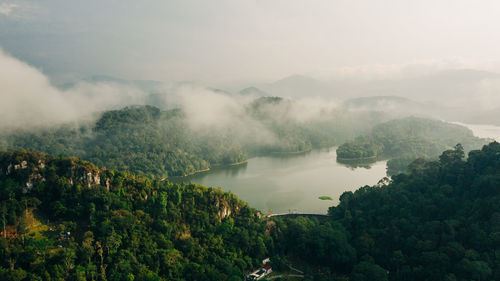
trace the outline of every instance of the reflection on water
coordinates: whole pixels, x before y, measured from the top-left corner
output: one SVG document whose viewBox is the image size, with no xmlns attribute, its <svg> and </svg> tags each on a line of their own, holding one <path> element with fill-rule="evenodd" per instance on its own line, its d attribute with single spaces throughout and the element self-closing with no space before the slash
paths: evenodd
<svg viewBox="0 0 500 281">
<path fill-rule="evenodd" d="M 337 159 L 337 162 L 341 165 L 343 165 L 352 169 L 361 168 L 370 169 L 373 164 L 376 163 L 377 159 L 375 158 L 368 158 L 366 159 L 355 159 L 351 160 L 343 159 Z"/>
<path fill-rule="evenodd" d="M 335 148 L 328 150 L 319 150 L 297 155 L 284 155 L 250 158 L 248 163 L 238 166 L 216 168 L 208 172 L 187 177 L 176 181 L 192 182 L 209 186 L 220 187 L 235 194 L 241 199 L 246 201 L 253 207 L 266 212 L 270 210 L 274 213 L 283 212 L 294 210 L 299 212 L 316 213 L 325 213 L 330 206 L 338 203 L 339 196 L 346 190 L 354 190 L 365 185 L 373 185 L 386 175 L 386 162 L 377 162 L 363 168 L 356 168 L 337 163 L 336 158 Z M 319 200 L 319 196 L 331 196 L 334 200 Z"/>
<path fill-rule="evenodd" d="M 240 198 L 246 201 L 253 207 L 266 212 L 270 210 L 274 213 L 293 211 L 308 213 L 326 213 L 329 207 L 338 203 L 339 196 L 345 191 L 353 191 L 364 185 L 373 185 L 386 176 L 386 161 L 380 161 L 373 163 L 359 162 L 342 164 L 337 162 L 335 148 L 328 150 L 319 150 L 297 155 L 282 155 L 252 158 L 245 164 L 239 166 L 215 168 L 211 171 L 176 180 L 181 181 L 192 182 L 209 186 L 220 187 L 235 194 Z M 500 142 L 500 127 L 487 125 L 477 125 L 461 124 L 470 128 L 476 136 L 493 138 Z M 319 196 L 330 196 L 335 200 L 319 200 Z"/>
</svg>

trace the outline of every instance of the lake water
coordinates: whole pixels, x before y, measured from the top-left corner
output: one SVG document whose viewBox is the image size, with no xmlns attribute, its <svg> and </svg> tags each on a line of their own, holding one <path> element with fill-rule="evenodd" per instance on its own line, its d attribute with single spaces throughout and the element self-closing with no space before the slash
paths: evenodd
<svg viewBox="0 0 500 281">
<path fill-rule="evenodd" d="M 339 196 L 345 191 L 353 191 L 364 185 L 373 185 L 386 176 L 386 161 L 380 161 L 370 165 L 370 168 L 351 168 L 336 161 L 336 147 L 328 150 L 315 150 L 301 155 L 257 157 L 248 160 L 247 164 L 239 166 L 215 169 L 209 172 L 194 175 L 180 180 L 216 187 L 221 187 L 226 191 L 230 191 L 243 200 L 248 202 L 251 206 L 265 212 L 280 213 L 293 212 L 325 214 L 330 206 L 337 204 Z M 474 125 L 459 123 L 473 130 L 474 135 L 479 137 L 490 138 L 500 141 L 500 127 L 489 125 Z M 333 200 L 320 200 L 318 196 L 331 196 Z"/>
<path fill-rule="evenodd" d="M 232 167 L 215 169 L 209 172 L 195 175 L 180 180 L 216 187 L 221 187 L 226 191 L 230 191 L 235 194 L 241 199 L 246 201 L 253 207 L 267 213 L 270 209 L 274 213 L 281 213 L 293 211 L 304 213 L 312 213 L 325 214 L 330 206 L 337 204 L 339 196 L 345 191 L 353 191 L 364 185 L 373 185 L 386 176 L 386 161 L 381 161 L 371 164 L 371 168 L 351 168 L 336 162 L 335 147 L 328 150 L 315 150 L 301 155 L 257 157 L 248 160 L 248 164 Z M 473 130 L 475 136 L 486 138 L 492 138 L 500 142 L 500 127 L 489 125 L 474 125 L 459 123 Z M 333 200 L 320 200 L 318 196 L 331 196 Z"/>
<path fill-rule="evenodd" d="M 312 213 L 325 214 L 330 206 L 337 204 L 339 196 L 345 191 L 353 191 L 364 185 L 373 185 L 386 176 L 386 162 L 382 161 L 372 164 L 370 168 L 350 168 L 337 162 L 335 148 L 327 150 L 315 150 L 301 155 L 256 157 L 248 160 L 247 164 L 233 167 L 216 169 L 206 173 L 198 174 L 182 179 L 183 181 L 196 183 L 214 187 L 221 187 L 226 191 L 230 191 L 241 199 L 247 202 L 253 207 L 266 213 L 270 210 L 274 213 L 280 213 L 294 211 L 305 213 Z M 330 196 L 334 200 L 320 200 L 318 196 Z"/>
<path fill-rule="evenodd" d="M 466 124 L 457 122 L 453 122 L 453 123 L 465 126 L 472 130 L 473 134 L 478 137 L 485 138 L 491 138 L 497 141 L 498 142 L 500 142 L 500 126 L 489 125 L 479 124 Z"/>
</svg>

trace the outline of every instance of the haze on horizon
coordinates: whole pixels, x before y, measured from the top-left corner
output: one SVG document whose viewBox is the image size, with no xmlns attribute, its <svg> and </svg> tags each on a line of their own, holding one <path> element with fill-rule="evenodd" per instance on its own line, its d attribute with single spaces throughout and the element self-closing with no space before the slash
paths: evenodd
<svg viewBox="0 0 500 281">
<path fill-rule="evenodd" d="M 57 0 L 38 1 L 28 0 L 11 1 L 0 0 L 0 46 L 8 53 L 40 70 L 54 81 L 63 82 L 99 74 L 124 78 L 166 81 L 202 81 L 210 84 L 229 85 L 238 82 L 269 82 L 294 74 L 302 74 L 322 79 L 345 78 L 387 78 L 416 75 L 443 69 L 478 69 L 500 72 L 500 37 L 496 36 L 500 26 L 500 2 L 487 0 L 483 1 L 405 1 L 397 0 L 375 1 L 336 1 L 260 0 L 238 1 L 231 0 L 213 1 L 86 1 L 80 2 Z"/>
<path fill-rule="evenodd" d="M 500 26 L 500 3 L 496 1 L 395 1 L 300 1 L 296 0 L 208 1 L 99 1 L 71 2 L 59 0 L 36 1 L 28 0 L 0 0 L 0 107 L 1 127 L 35 126 L 80 120 L 95 113 L 135 104 L 151 104 L 161 107 L 181 106 L 188 110 L 209 109 L 209 116 L 220 116 L 220 108 L 230 108 L 228 118 L 233 120 L 232 113 L 241 111 L 248 98 L 237 96 L 277 96 L 300 100 L 300 111 L 309 111 L 313 117 L 322 110 L 339 106 L 344 100 L 350 110 L 382 110 L 401 115 L 415 114 L 451 121 L 497 124 L 500 110 L 500 37 L 496 36 Z M 369 96 L 382 98 L 349 102 L 350 99 Z M 213 120 L 204 116 L 200 120 Z"/>
</svg>

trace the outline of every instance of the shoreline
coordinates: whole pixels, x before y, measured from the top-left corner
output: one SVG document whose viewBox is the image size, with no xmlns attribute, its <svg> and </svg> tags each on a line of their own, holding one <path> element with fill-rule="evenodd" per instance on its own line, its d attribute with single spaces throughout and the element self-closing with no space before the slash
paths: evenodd
<svg viewBox="0 0 500 281">
<path fill-rule="evenodd" d="M 229 164 L 223 165 L 214 165 L 206 169 L 199 170 L 180 176 L 174 176 L 160 179 L 160 181 L 164 181 L 170 179 L 180 179 L 184 178 L 198 174 L 208 172 L 215 168 L 216 170 L 217 168 L 232 167 L 242 165 L 248 163 L 248 160 L 244 160 L 244 161 L 237 162 Z"/>
<path fill-rule="evenodd" d="M 370 160 L 377 159 L 377 156 L 364 157 L 356 158 L 346 158 L 338 157 L 337 155 L 337 160 L 344 161 L 353 161 L 366 160 Z"/>
<path fill-rule="evenodd" d="M 301 154 L 309 152 L 311 152 L 313 149 L 312 148 L 310 149 L 300 151 L 296 151 L 282 152 L 271 152 L 271 155 L 290 155 Z"/>
<path fill-rule="evenodd" d="M 231 166 L 235 166 L 242 165 L 248 163 L 248 159 L 246 160 L 230 164 L 228 165 Z"/>
</svg>

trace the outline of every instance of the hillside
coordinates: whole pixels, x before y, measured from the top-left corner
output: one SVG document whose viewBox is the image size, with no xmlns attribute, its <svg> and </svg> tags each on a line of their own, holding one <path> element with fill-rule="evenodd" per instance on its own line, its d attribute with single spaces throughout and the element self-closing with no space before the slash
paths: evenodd
<svg viewBox="0 0 500 281">
<path fill-rule="evenodd" d="M 219 119 L 218 112 L 209 123 L 203 123 L 203 117 L 194 121 L 204 125 L 193 125 L 193 116 L 198 112 L 179 109 L 162 110 L 152 106 L 131 106 L 116 110 L 103 111 L 95 121 L 90 121 L 30 129 L 19 129 L 15 131 L 0 131 L 0 150 L 15 149 L 30 149 L 55 155 L 74 156 L 90 161 L 99 166 L 157 178 L 164 178 L 184 176 L 222 166 L 245 162 L 248 156 L 294 153 L 308 151 L 314 148 L 330 147 L 338 143 L 367 132 L 375 125 L 387 119 L 385 114 L 377 112 L 351 112 L 340 109 L 332 109 L 320 111 L 316 108 L 310 109 L 295 101 L 278 97 L 261 97 L 239 105 Z"/>
<path fill-rule="evenodd" d="M 0 153 L 0 197 L 3 232 L 0 241 L 0 280 L 228 280 L 234 276 L 238 277 L 258 264 L 258 259 L 265 257 L 270 240 L 264 235 L 265 225 L 259 218 L 257 212 L 231 194 L 221 190 L 194 185 L 179 185 L 164 181 L 153 180 L 111 170 L 101 169 L 90 163 L 76 158 L 54 157 L 41 153 L 21 151 Z"/>
<path fill-rule="evenodd" d="M 254 96 L 259 97 L 270 96 L 268 93 L 256 87 L 251 86 L 243 89 L 239 91 L 239 94 L 246 96 Z"/>
<path fill-rule="evenodd" d="M 38 152 L 15 151 L 0 153 L 0 196 L 2 227 L 0 242 L 0 280 L 240 280 L 267 255 L 278 253 L 272 260 L 273 268 L 284 270 L 291 261 L 305 272 L 306 280 L 382 281 L 387 280 L 498 280 L 500 276 L 500 261 L 498 256 L 500 225 L 500 144 L 495 142 L 470 152 L 465 162 L 462 146 L 443 152 L 437 161 L 420 160 L 411 164 L 409 173 L 384 179 L 374 187 L 365 186 L 354 192 L 346 192 L 341 196 L 339 205 L 330 207 L 328 218 L 273 218 L 265 220 L 254 210 L 231 194 L 221 190 L 194 185 L 174 184 L 167 181 L 152 180 L 126 173 L 103 169 L 76 158 L 54 157 Z"/>
<path fill-rule="evenodd" d="M 132 171 L 134 173 L 162 178 L 176 176 L 182 176 L 204 170 L 216 165 L 227 165 L 246 160 L 246 154 L 242 147 L 230 135 L 208 134 L 200 135 L 190 129 L 184 117 L 183 112 L 177 109 L 164 111 L 152 106 L 135 106 L 117 110 L 105 111 L 95 123 L 53 127 L 36 131 L 25 131 L 7 134 L 4 139 L 3 149 L 32 149 L 56 155 L 76 156 L 93 162 L 100 166 L 104 166 L 112 169 Z"/>
<path fill-rule="evenodd" d="M 357 137 L 355 140 L 345 143 L 338 147 L 337 151 L 337 155 L 340 161 L 344 159 L 351 160 L 367 158 L 391 159 L 388 163 L 388 167 L 392 172 L 405 170 L 407 165 L 413 160 L 420 157 L 427 158 L 437 157 L 441 152 L 452 147 L 458 143 L 462 144 L 466 151 L 478 148 L 487 143 L 487 140 L 474 137 L 472 133 L 468 128 L 458 125 L 436 120 L 412 117 L 393 120 L 378 125 L 374 127 L 369 135 Z"/>
<path fill-rule="evenodd" d="M 319 220 L 303 218 L 293 219 L 275 219 L 276 225 L 271 234 L 279 251 L 302 261 L 309 265 L 304 267 L 307 273 L 315 276 L 314 280 L 339 280 L 362 281 L 407 280 L 411 281 L 426 280 L 500 280 L 500 200 L 500 143 L 494 142 L 478 150 L 472 150 L 464 162 L 464 153 L 460 146 L 442 153 L 437 161 L 420 161 L 412 163 L 409 174 L 401 174 L 382 181 L 377 185 L 363 187 L 354 192 L 345 192 L 340 198 L 340 204 L 329 209 L 330 219 Z"/>
</svg>

